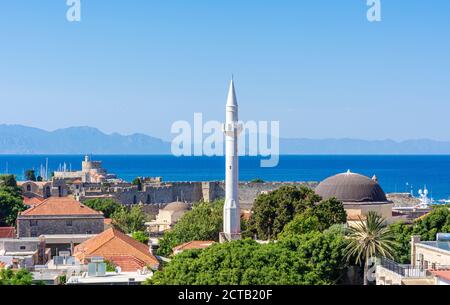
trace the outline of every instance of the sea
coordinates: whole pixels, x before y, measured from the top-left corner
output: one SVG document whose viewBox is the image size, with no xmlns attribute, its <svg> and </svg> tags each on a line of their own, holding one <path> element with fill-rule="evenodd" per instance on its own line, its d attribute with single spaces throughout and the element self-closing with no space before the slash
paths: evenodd
<svg viewBox="0 0 450 305">
<path fill-rule="evenodd" d="M 426 187 L 429 191 L 429 196 L 436 200 L 450 199 L 450 155 L 281 155 L 278 166 L 271 168 L 260 168 L 260 157 L 239 157 L 240 181 L 250 181 L 254 179 L 261 179 L 268 182 L 273 181 L 320 181 L 332 175 L 349 171 L 371 177 L 376 175 L 384 191 L 388 193 L 397 192 L 412 192 L 414 196 L 418 196 L 418 190 Z M 92 155 L 91 159 L 102 161 L 105 169 L 123 179 L 129 181 L 137 177 L 162 177 L 164 181 L 217 181 L 224 180 L 224 173 L 225 161 L 224 157 L 177 157 L 169 155 Z M 17 175 L 18 180 L 22 180 L 26 169 L 35 169 L 38 174 L 48 159 L 48 171 L 52 172 L 66 166 L 67 170 L 80 170 L 84 156 L 80 155 L 0 155 L 0 173 L 11 173 Z"/>
</svg>

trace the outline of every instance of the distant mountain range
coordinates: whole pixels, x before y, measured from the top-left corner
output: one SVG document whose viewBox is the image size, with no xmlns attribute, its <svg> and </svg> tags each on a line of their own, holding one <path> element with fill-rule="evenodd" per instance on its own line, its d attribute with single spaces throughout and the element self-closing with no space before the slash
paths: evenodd
<svg viewBox="0 0 450 305">
<path fill-rule="evenodd" d="M 141 134 L 135 134 L 126 136 L 115 133 L 108 135 L 95 128 L 87 127 L 74 127 L 50 131 L 18 125 L 0 125 L 0 154 L 84 154 L 88 153 L 97 154 L 166 154 L 170 152 L 170 143 L 165 142 L 160 139 Z"/>
<path fill-rule="evenodd" d="M 74 127 L 50 131 L 19 125 L 4 125 L 0 126 L 0 154 L 132 154 L 170 154 L 170 143 L 157 138 L 142 134 L 122 135 L 117 133 L 106 134 L 95 128 L 89 127 Z M 427 139 L 408 140 L 399 142 L 391 140 L 375 140 L 377 141 L 350 139 L 280 139 L 280 154 L 450 154 L 450 141 L 438 141 Z"/>
</svg>

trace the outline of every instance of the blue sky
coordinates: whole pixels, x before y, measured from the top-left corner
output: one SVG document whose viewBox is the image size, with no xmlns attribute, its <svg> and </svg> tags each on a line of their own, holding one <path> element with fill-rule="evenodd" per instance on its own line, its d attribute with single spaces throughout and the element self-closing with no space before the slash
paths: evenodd
<svg viewBox="0 0 450 305">
<path fill-rule="evenodd" d="M 0 3 L 0 123 L 29 125 L 49 130 L 72 126 L 94 126 L 106 132 L 134 133 L 139 132 L 170 139 L 170 125 L 177 120 L 193 121 L 193 112 L 203 112 L 205 119 L 223 120 L 227 89 L 231 73 L 235 75 L 241 118 L 245 120 L 280 120 L 282 137 L 385 139 L 428 138 L 450 140 L 448 121 L 450 109 L 450 0 L 382 0 L 382 23 L 369 23 L 366 18 L 366 0 L 190 0 L 82 0 L 82 22 L 70 24 L 65 17 L 67 7 L 64 0 L 13 0 Z"/>
</svg>

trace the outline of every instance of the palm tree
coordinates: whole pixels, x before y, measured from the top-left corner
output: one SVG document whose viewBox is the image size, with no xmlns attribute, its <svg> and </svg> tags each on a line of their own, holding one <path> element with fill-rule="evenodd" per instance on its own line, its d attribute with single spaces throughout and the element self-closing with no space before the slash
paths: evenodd
<svg viewBox="0 0 450 305">
<path fill-rule="evenodd" d="M 349 242 L 345 249 L 347 261 L 354 259 L 356 264 L 360 264 L 364 263 L 364 285 L 368 284 L 367 276 L 368 276 L 369 259 L 374 257 L 381 256 L 389 258 L 393 258 L 393 254 L 396 243 L 393 235 L 389 228 L 386 225 L 385 219 L 375 212 L 372 211 L 367 214 L 365 221 L 360 216 L 358 222 L 347 229 L 347 235 Z"/>
</svg>

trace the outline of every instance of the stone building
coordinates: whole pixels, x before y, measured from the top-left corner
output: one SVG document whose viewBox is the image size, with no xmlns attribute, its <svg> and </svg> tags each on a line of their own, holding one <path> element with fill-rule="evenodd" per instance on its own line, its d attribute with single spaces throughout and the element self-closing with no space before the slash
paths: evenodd
<svg viewBox="0 0 450 305">
<path fill-rule="evenodd" d="M 186 212 L 190 210 L 191 205 L 183 202 L 173 202 L 164 207 L 165 208 L 160 209 L 156 217 L 156 220 L 145 224 L 149 227 L 149 231 L 154 233 L 163 232 L 170 229 Z"/>
<path fill-rule="evenodd" d="M 81 171 L 68 171 L 64 169 L 61 171 L 56 171 L 54 174 L 54 178 L 58 179 L 71 180 L 75 180 L 79 179 L 85 183 L 99 183 L 104 182 L 110 179 L 117 179 L 116 175 L 112 174 L 108 174 L 107 170 L 102 167 L 102 161 L 95 161 L 91 160 L 87 154 L 82 162 L 82 167 Z"/>
<path fill-rule="evenodd" d="M 421 241 L 420 236 L 412 236 L 411 241 L 411 264 L 399 264 L 393 261 L 384 258 L 377 264 L 375 276 L 377 285 L 450 285 L 450 238 L 448 234 L 437 234 L 437 241 Z"/>
<path fill-rule="evenodd" d="M 97 234 L 103 231 L 104 227 L 104 218 L 103 213 L 93 210 L 77 201 L 71 197 L 50 197 L 39 204 L 19 214 L 17 220 L 17 232 L 19 237 L 36 237 L 41 235 L 68 234 Z"/>
<path fill-rule="evenodd" d="M 61 197 L 67 196 L 69 191 L 67 186 L 64 180 L 55 178 L 51 181 L 21 181 L 17 182 L 17 186 L 21 187 L 23 196 L 27 198 L 31 198 L 44 199 L 48 198 L 52 196 Z"/>
</svg>

